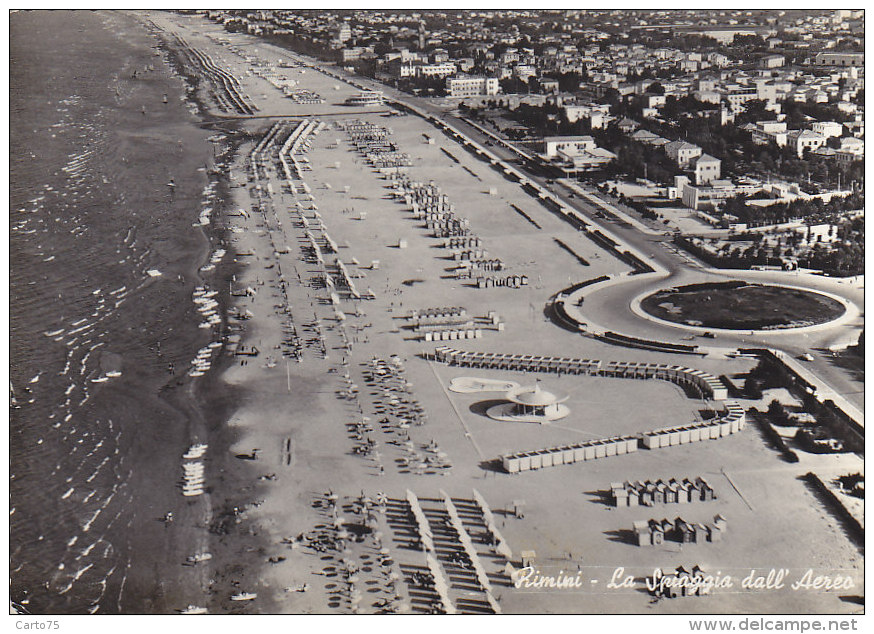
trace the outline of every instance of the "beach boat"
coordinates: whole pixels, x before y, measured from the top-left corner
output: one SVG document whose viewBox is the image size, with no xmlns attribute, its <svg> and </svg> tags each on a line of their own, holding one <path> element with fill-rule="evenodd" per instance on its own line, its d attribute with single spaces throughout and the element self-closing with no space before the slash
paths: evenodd
<svg viewBox="0 0 874 634">
<path fill-rule="evenodd" d="M 212 554 L 207 552 L 202 553 L 198 553 L 194 555 L 189 556 L 186 561 L 193 564 L 211 560 L 212 558 Z"/>
<path fill-rule="evenodd" d="M 188 605 L 184 610 L 180 610 L 180 614 L 207 614 L 207 608 L 199 606 L 192 605 Z"/>
<path fill-rule="evenodd" d="M 207 449 L 208 445 L 200 443 L 190 446 L 190 447 L 186 454 L 183 455 L 183 458 L 190 459 L 199 458 L 203 456 Z"/>
<path fill-rule="evenodd" d="M 91 379 L 91 382 L 96 383 L 100 383 L 108 381 L 108 377 L 104 376 L 102 376 L 97 378 Z"/>
<path fill-rule="evenodd" d="M 187 490 L 183 490 L 183 496 L 188 497 L 198 496 L 203 494 L 204 493 L 203 489 L 199 489 L 197 490 L 193 490 L 191 491 Z"/>
<path fill-rule="evenodd" d="M 110 371 L 106 372 L 105 376 L 109 378 L 116 378 L 121 376 L 122 375 L 121 371 Z"/>
<path fill-rule="evenodd" d="M 240 594 L 233 595 L 229 598 L 233 601 L 248 601 L 253 600 L 258 597 L 256 593 L 238 593 Z"/>
</svg>

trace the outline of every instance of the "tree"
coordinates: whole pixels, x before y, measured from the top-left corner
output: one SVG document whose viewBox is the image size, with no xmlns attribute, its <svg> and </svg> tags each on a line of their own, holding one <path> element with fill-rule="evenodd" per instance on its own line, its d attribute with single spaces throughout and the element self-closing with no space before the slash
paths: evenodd
<svg viewBox="0 0 874 634">
<path fill-rule="evenodd" d="M 789 420 L 789 416 L 785 408 L 778 400 L 775 399 L 770 402 L 767 412 L 772 421 L 773 422 L 779 425 L 785 425 Z"/>
</svg>

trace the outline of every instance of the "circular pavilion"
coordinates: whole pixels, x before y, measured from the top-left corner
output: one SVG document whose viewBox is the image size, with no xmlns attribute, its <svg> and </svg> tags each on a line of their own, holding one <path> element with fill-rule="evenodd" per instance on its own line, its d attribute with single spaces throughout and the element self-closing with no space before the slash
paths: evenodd
<svg viewBox="0 0 874 634">
<path fill-rule="evenodd" d="M 491 418 L 495 420 L 517 422 L 528 422 L 544 424 L 566 417 L 570 412 L 569 408 L 563 404 L 568 398 L 568 394 L 547 391 L 541 388 L 540 382 L 536 382 L 534 386 L 522 386 L 513 388 L 506 393 L 507 403 L 502 403 L 489 408 L 486 413 Z"/>
</svg>

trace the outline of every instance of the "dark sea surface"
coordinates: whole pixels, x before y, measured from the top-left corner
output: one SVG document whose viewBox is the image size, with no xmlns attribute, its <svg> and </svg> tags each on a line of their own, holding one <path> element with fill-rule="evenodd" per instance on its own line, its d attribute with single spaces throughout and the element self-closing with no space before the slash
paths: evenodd
<svg viewBox="0 0 874 634">
<path fill-rule="evenodd" d="M 217 338 L 220 324 L 205 325 L 191 298 L 196 286 L 206 284 L 197 270 L 210 258 L 209 226 L 200 226 L 204 209 L 216 203 L 208 172 L 216 147 L 207 140 L 213 132 L 200 128 L 182 80 L 174 76 L 156 37 L 129 14 L 84 11 L 36 11 L 10 14 L 10 382 L 10 597 L 31 613 L 168 612 L 180 602 L 172 583 L 184 534 L 168 529 L 160 519 L 167 512 L 203 512 L 176 489 L 181 453 L 192 443 L 207 437 L 190 384 L 180 384 L 198 351 Z"/>
</svg>

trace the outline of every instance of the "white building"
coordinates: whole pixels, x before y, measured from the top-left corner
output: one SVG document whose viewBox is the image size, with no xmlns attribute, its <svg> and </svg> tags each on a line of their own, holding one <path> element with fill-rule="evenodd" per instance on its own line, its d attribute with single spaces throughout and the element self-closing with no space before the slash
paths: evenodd
<svg viewBox="0 0 874 634">
<path fill-rule="evenodd" d="M 699 185 L 708 183 L 721 178 L 721 160 L 707 154 L 703 154 L 692 160 L 692 167 L 695 177 L 695 183 Z"/>
<path fill-rule="evenodd" d="M 857 67 L 864 67 L 864 53 L 835 53 L 819 52 L 815 57 L 814 64 L 822 66 Z"/>
<path fill-rule="evenodd" d="M 457 70 L 455 64 L 450 62 L 434 64 L 425 64 L 415 67 L 416 76 L 421 77 L 436 77 L 445 78 L 456 74 Z"/>
<path fill-rule="evenodd" d="M 590 136 L 556 136 L 544 138 L 544 149 L 543 158 L 554 163 L 569 173 L 574 173 L 594 169 L 604 165 L 615 159 L 616 155 L 605 149 L 598 147 L 594 139 Z"/>
<path fill-rule="evenodd" d="M 567 154 L 574 154 L 592 150 L 598 146 L 592 136 L 556 136 L 544 138 L 544 153 L 547 158 L 553 158 L 557 156 L 559 152 L 564 152 Z"/>
<path fill-rule="evenodd" d="M 675 162 L 680 168 L 684 169 L 689 166 L 692 159 L 702 156 L 703 150 L 699 146 L 683 141 L 677 141 L 673 141 L 665 145 L 665 152 L 667 156 Z"/>
<path fill-rule="evenodd" d="M 351 26 L 346 22 L 342 22 L 334 27 L 334 39 L 339 42 L 345 42 L 351 39 L 352 35 Z"/>
<path fill-rule="evenodd" d="M 499 89 L 499 82 L 497 78 L 489 77 L 457 76 L 446 78 L 446 91 L 448 96 L 453 97 L 467 97 L 481 95 L 494 95 L 498 93 Z"/>
<path fill-rule="evenodd" d="M 759 67 L 768 69 L 775 68 L 784 66 L 786 61 L 785 57 L 781 55 L 769 55 L 764 57 L 759 60 Z"/>
<path fill-rule="evenodd" d="M 816 122 L 811 125 L 811 130 L 816 133 L 826 138 L 835 137 L 841 137 L 843 134 L 843 125 L 840 123 L 832 121 L 826 121 L 822 122 Z"/>
<path fill-rule="evenodd" d="M 755 123 L 753 128 L 750 130 L 753 141 L 758 144 L 764 145 L 772 141 L 776 143 L 779 147 L 785 146 L 787 142 L 787 125 L 785 122 L 771 121 L 760 121 Z"/>
<path fill-rule="evenodd" d="M 585 105 L 566 105 L 562 107 L 569 122 L 574 123 L 582 119 L 588 119 L 592 129 L 596 129 L 603 128 L 606 124 L 608 117 L 607 113 L 600 109 L 596 109 L 591 106 Z"/>
<path fill-rule="evenodd" d="M 803 157 L 805 149 L 815 150 L 825 144 L 826 138 L 812 131 L 806 130 L 794 130 L 787 133 L 787 143 L 796 151 L 799 158 Z"/>
</svg>

